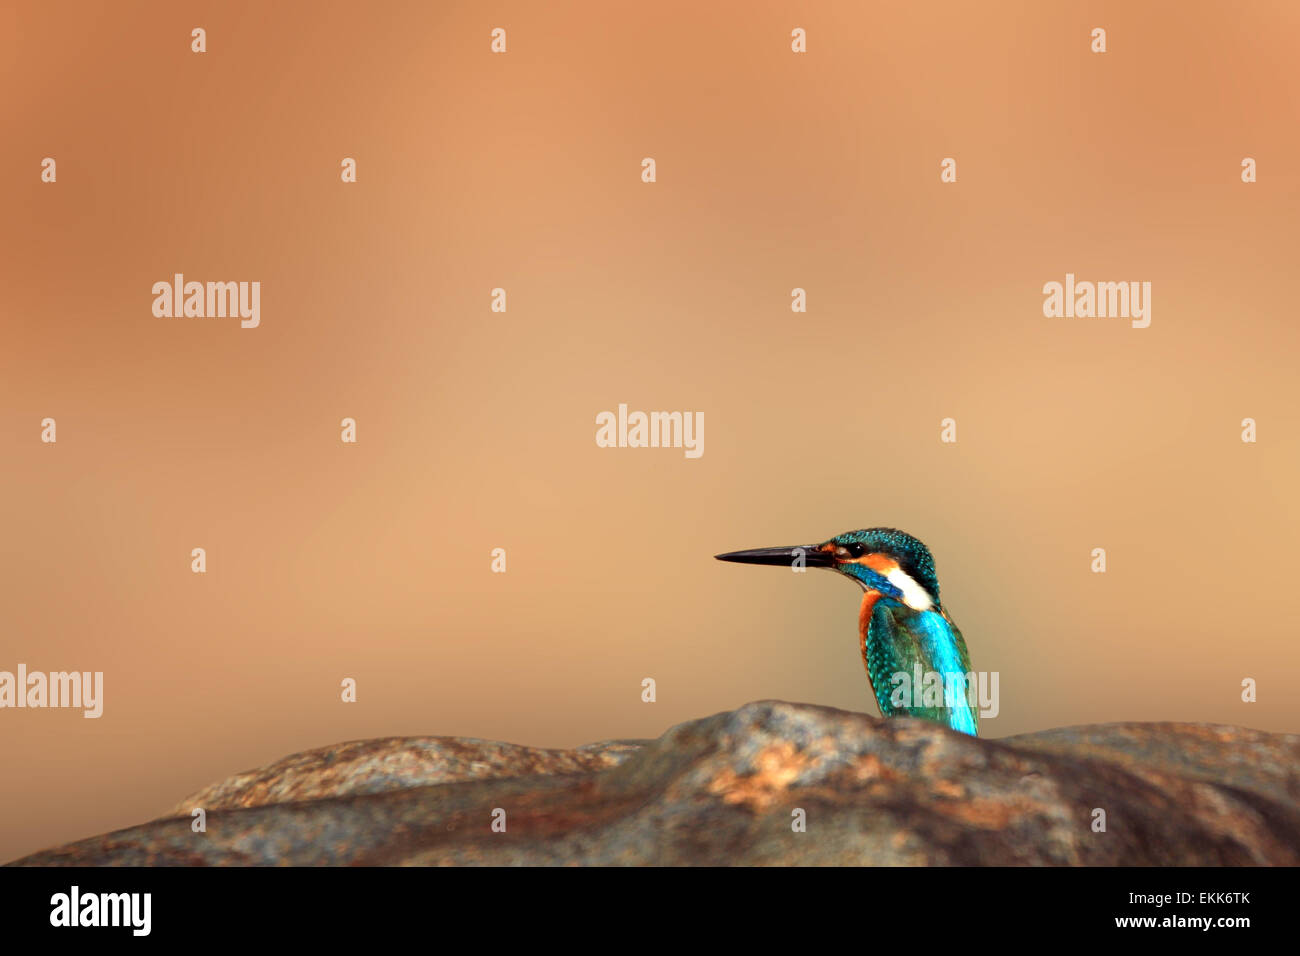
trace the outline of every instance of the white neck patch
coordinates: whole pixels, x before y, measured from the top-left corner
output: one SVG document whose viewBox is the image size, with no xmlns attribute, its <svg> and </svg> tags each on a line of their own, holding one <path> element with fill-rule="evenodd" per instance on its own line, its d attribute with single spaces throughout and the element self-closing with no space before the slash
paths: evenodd
<svg viewBox="0 0 1300 956">
<path fill-rule="evenodd" d="M 922 611 L 930 610 L 935 606 L 927 591 L 913 578 L 900 568 L 894 568 L 887 573 L 886 578 L 902 592 L 904 604 L 915 610 Z"/>
</svg>

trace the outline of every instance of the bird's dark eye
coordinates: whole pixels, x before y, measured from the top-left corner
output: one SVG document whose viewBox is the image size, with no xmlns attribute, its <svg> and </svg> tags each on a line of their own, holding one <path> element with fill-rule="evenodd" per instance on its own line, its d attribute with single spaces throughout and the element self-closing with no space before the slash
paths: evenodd
<svg viewBox="0 0 1300 956">
<path fill-rule="evenodd" d="M 851 543 L 846 546 L 846 549 L 850 556 L 857 559 L 866 553 L 866 546 L 860 543 Z"/>
</svg>

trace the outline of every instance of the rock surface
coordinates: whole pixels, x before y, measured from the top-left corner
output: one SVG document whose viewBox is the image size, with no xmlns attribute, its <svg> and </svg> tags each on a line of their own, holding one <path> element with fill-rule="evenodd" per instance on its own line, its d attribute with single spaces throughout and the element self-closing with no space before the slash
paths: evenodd
<svg viewBox="0 0 1300 956">
<path fill-rule="evenodd" d="M 325 798 L 388 792 L 430 785 L 545 774 L 566 774 L 592 772 L 614 766 L 644 745 L 646 741 L 604 742 L 570 750 L 548 750 L 493 741 L 455 737 L 394 737 L 350 742 L 295 754 L 258 769 L 242 772 L 208 787 L 179 802 L 171 814 L 189 816 L 194 807 L 214 810 L 236 809 Z"/>
<path fill-rule="evenodd" d="M 1112 724 L 1060 729 L 996 740 L 974 739 L 922 721 L 880 719 L 823 707 L 766 701 L 675 726 L 655 741 L 612 741 L 573 750 L 548 750 L 462 738 L 391 738 L 343 744 L 292 756 L 207 788 L 177 806 L 175 815 L 25 857 L 17 865 L 831 864 L 1040 864 L 1131 865 L 1300 864 L 1300 737 L 1208 724 Z M 191 832 L 190 810 L 199 805 L 207 811 L 207 833 Z M 1093 832 L 1094 809 L 1105 810 L 1105 832 Z M 506 832 L 493 832 L 493 815 L 505 810 Z M 806 832 L 794 831 L 797 810 L 803 810 Z"/>
</svg>

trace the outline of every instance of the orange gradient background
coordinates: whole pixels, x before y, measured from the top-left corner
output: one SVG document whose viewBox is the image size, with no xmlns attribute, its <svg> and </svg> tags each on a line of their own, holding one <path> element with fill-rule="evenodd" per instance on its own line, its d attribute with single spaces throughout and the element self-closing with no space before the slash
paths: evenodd
<svg viewBox="0 0 1300 956">
<path fill-rule="evenodd" d="M 446 733 L 553 746 L 659 734 L 671 724 L 769 697 L 875 712 L 856 646 L 857 590 L 834 575 L 718 564 L 716 551 L 813 542 L 847 529 L 890 524 L 918 534 L 935 552 L 945 602 L 967 636 L 976 669 L 1000 672 L 1001 714 L 982 728 L 994 737 L 1071 724 L 1131 720 L 1211 721 L 1300 732 L 1295 546 L 1300 541 L 1296 278 L 1300 208 L 1300 7 L 1294 4 L 405 3 L 22 3 L 0 12 L 2 278 L 0 357 L 0 669 L 105 671 L 104 717 L 69 711 L 0 710 L 0 860 L 152 818 L 204 784 L 303 749 L 369 736 Z M 704 455 L 596 447 L 595 415 L 618 406 L 704 412 Z M 243 330 L 236 319 L 154 318 L 151 285 L 178 272 L 190 279 L 262 282 L 261 328 Z M 1041 286 L 1069 272 L 1082 279 L 1151 281 L 1153 321 L 1043 318 Z M 1092 27 L 1108 29 L 1109 53 L 1090 53 Z M 791 28 L 808 30 L 808 54 L 790 53 Z M 340 443 L 341 418 L 358 420 L 358 444 Z M 340 183 L 342 158 L 357 158 L 359 183 Z M 1109 573 L 1090 573 L 1092 548 L 1107 548 Z M 1258 160 L 1259 183 L 1240 182 L 1242 157 Z M 490 573 L 492 548 L 508 549 L 508 573 Z M 495 26 L 508 29 L 508 54 L 488 50 Z M 940 444 L 942 418 L 957 419 L 958 443 Z M 58 160 L 58 183 L 39 182 L 43 157 Z M 208 53 L 189 52 L 194 26 L 207 28 Z M 792 288 L 808 290 L 808 314 L 790 312 Z M 358 703 L 340 703 L 342 678 L 358 680 Z M 1259 680 L 1258 703 L 1240 701 L 1242 678 Z M 192 548 L 207 549 L 208 573 L 190 573 Z M 58 444 L 39 441 L 45 416 L 58 420 Z M 1258 444 L 1240 441 L 1242 418 L 1258 420 Z M 959 182 L 940 183 L 940 160 L 952 156 Z M 508 313 L 489 310 L 496 286 L 508 290 Z M 640 701 L 642 678 L 658 681 L 657 703 Z M 657 159 L 658 182 L 640 182 L 645 156 Z"/>
</svg>

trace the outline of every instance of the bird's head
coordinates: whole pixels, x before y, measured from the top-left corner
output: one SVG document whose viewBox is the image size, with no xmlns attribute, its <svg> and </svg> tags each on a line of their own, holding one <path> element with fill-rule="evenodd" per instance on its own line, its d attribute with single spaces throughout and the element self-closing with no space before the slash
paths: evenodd
<svg viewBox="0 0 1300 956">
<path fill-rule="evenodd" d="M 739 551 L 716 555 L 716 559 L 732 562 L 793 567 L 817 567 L 828 568 L 854 580 L 865 590 L 877 591 L 919 610 L 928 610 L 939 605 L 939 587 L 931 554 L 922 542 L 905 532 L 888 528 L 874 528 L 843 533 L 819 544 Z"/>
</svg>

